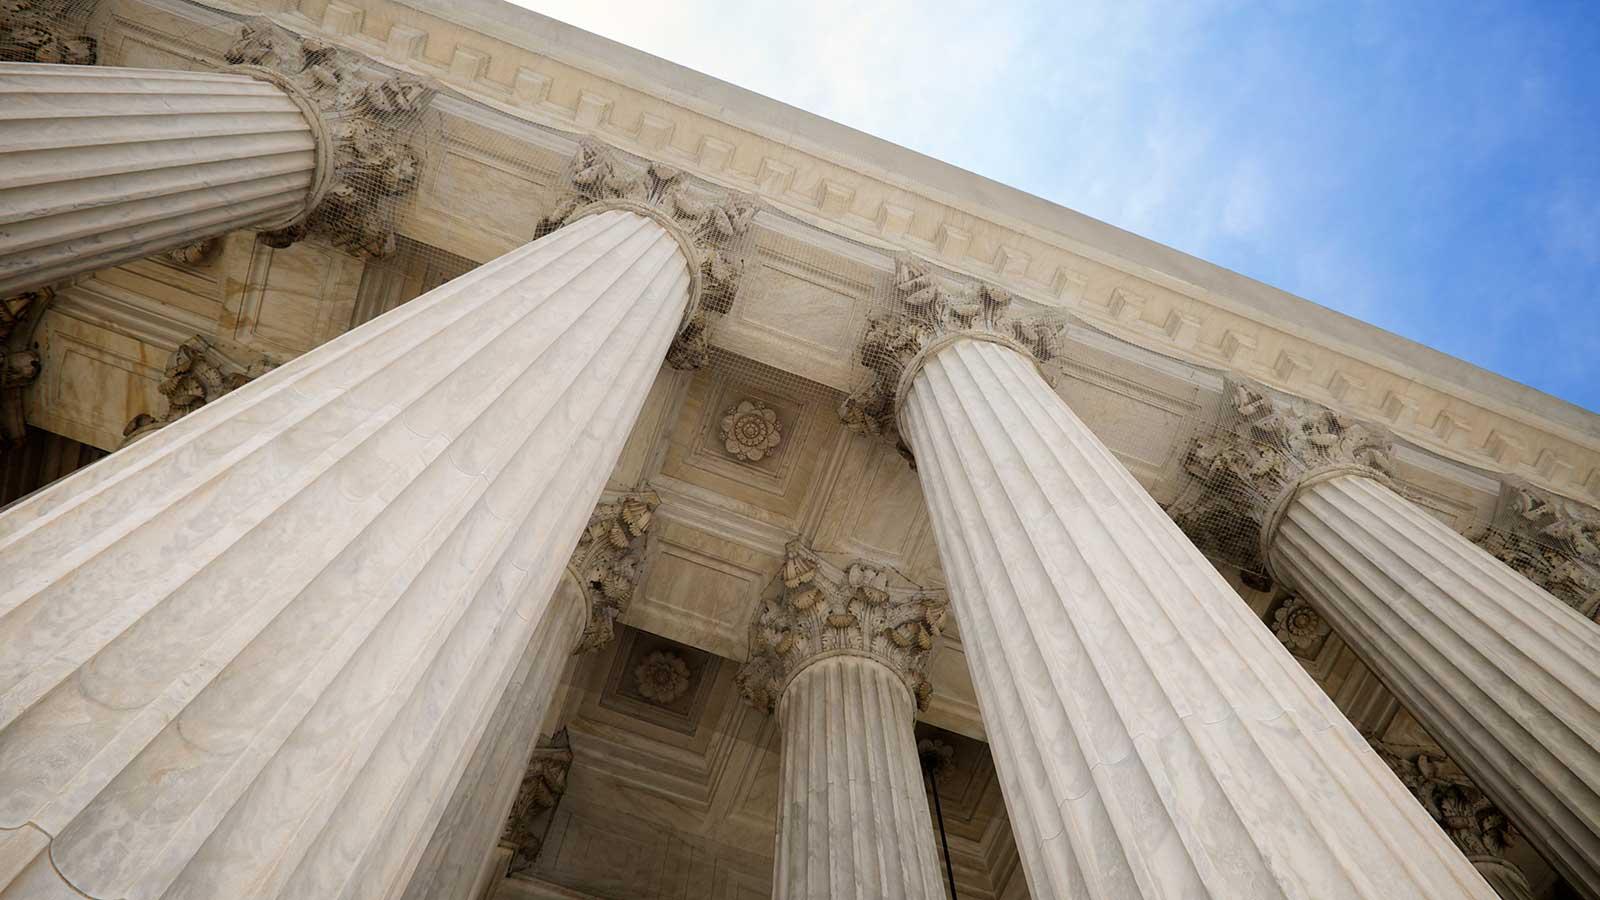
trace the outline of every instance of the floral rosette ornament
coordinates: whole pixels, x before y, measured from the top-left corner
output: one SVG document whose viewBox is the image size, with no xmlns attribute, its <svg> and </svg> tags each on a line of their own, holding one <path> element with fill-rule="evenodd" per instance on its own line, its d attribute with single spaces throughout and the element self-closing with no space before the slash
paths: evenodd
<svg viewBox="0 0 1600 900">
<path fill-rule="evenodd" d="M 777 449 L 781 443 L 782 435 L 776 411 L 771 407 L 757 400 L 745 399 L 727 411 L 721 422 L 721 433 L 726 451 L 736 458 L 751 462 L 758 462 Z"/>
</svg>

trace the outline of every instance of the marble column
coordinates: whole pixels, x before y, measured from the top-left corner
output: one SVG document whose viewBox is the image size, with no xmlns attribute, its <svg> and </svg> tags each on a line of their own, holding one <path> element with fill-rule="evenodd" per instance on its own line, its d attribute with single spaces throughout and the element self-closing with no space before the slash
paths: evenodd
<svg viewBox="0 0 1600 900">
<path fill-rule="evenodd" d="M 766 599 L 752 629 L 751 658 L 738 674 L 738 685 L 748 700 L 762 709 L 776 708 L 782 739 L 779 809 L 773 895 L 780 900 L 874 899 L 931 900 L 945 895 L 913 729 L 916 710 L 927 702 L 926 658 L 942 626 L 947 601 L 939 594 L 891 586 L 889 572 L 861 561 L 840 569 L 798 544 L 790 544 L 781 586 Z"/>
<path fill-rule="evenodd" d="M 482 896 L 484 864 L 507 822 L 539 733 L 557 689 L 576 653 L 604 646 L 592 636 L 601 629 L 610 636 L 613 621 L 633 591 L 635 568 L 660 499 L 652 490 L 610 496 L 597 506 L 584 530 L 546 615 L 554 619 L 539 626 L 516 671 L 440 820 L 404 896 L 410 900 Z M 623 603 L 616 602 L 620 587 Z M 603 585 L 610 581 L 610 595 Z"/>
<path fill-rule="evenodd" d="M 0 153 L 0 298 L 242 228 L 263 230 L 273 246 L 284 246 L 314 230 L 348 252 L 381 257 L 393 244 L 391 206 L 416 184 L 418 157 L 406 146 L 405 131 L 433 95 L 422 83 L 403 77 L 364 78 L 351 54 L 294 36 L 264 21 L 247 23 L 226 58 L 237 65 L 221 71 L 184 71 L 0 62 L 0 120 L 9 131 Z"/>
<path fill-rule="evenodd" d="M 0 62 L 0 117 L 13 133 L 0 150 L 0 297 L 177 247 L 199 238 L 240 228 L 285 226 L 303 216 L 319 192 L 317 158 L 322 125 L 311 104 L 271 81 L 233 72 L 190 72 Z"/>
<path fill-rule="evenodd" d="M 751 216 L 724 204 L 674 205 L 662 194 L 571 208 L 564 226 L 290 362 L 0 515 L 0 767 L 0 897 L 397 897 L 403 890 L 531 643 L 563 620 L 547 615 L 554 590 L 661 364 L 693 305 L 710 250 L 703 239 L 728 221 L 745 230 Z"/>
<path fill-rule="evenodd" d="M 941 282 L 937 275 L 902 264 L 898 310 L 875 320 L 862 346 L 862 360 L 878 373 L 874 385 L 847 400 L 844 417 L 899 434 L 915 460 L 1031 895 L 1052 898 L 1494 897 L 1488 886 L 1426 816 L 1348 722 L 1131 475 L 1050 388 L 1037 366 L 1058 352 L 1057 325 L 1015 316 L 1003 291 Z"/>
<path fill-rule="evenodd" d="M 1222 501 L 1246 511 L 1259 528 L 1260 550 L 1273 575 L 1305 597 L 1450 755 L 1565 877 L 1589 897 L 1600 897 L 1600 630 L 1571 606 L 1553 597 L 1396 492 L 1389 479 L 1391 449 L 1382 433 L 1319 407 L 1242 384 L 1235 387 L 1236 428 L 1196 444 L 1189 465 Z"/>
</svg>

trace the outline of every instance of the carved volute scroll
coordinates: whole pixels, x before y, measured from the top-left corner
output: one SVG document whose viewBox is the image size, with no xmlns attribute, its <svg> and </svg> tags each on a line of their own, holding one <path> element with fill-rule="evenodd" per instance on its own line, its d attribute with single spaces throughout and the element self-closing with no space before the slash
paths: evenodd
<svg viewBox="0 0 1600 900">
<path fill-rule="evenodd" d="M 1593 621 L 1600 622 L 1600 511 L 1523 483 L 1508 483 L 1503 490 L 1500 505 L 1492 527 L 1479 540 L 1480 545 L 1514 570 Z"/>
<path fill-rule="evenodd" d="M 500 839 L 501 844 L 513 851 L 507 870 L 508 877 L 531 871 L 542 848 L 550 817 L 546 813 L 555 808 L 565 790 L 573 755 L 564 729 L 547 743 L 533 751 Z"/>
<path fill-rule="evenodd" d="M 871 657 L 890 667 L 913 693 L 919 709 L 925 709 L 933 691 L 926 672 L 929 655 L 943 628 L 949 601 L 943 592 L 890 586 L 890 571 L 861 560 L 839 569 L 797 541 L 788 545 L 780 585 L 765 598 L 750 631 L 750 658 L 737 674 L 736 683 L 743 696 L 758 709 L 771 711 L 789 679 L 813 660 L 831 654 L 853 654 Z"/>
<path fill-rule="evenodd" d="M 923 351 L 945 336 L 964 334 L 1007 343 L 1043 364 L 1058 356 L 1065 319 L 1050 314 L 1019 315 L 1007 290 L 982 282 L 963 282 L 941 275 L 926 262 L 907 255 L 897 259 L 891 308 L 871 314 L 857 353 L 860 363 L 871 372 L 870 381 L 849 395 L 840 405 L 839 416 L 847 428 L 861 434 L 881 436 L 895 444 L 909 460 L 911 455 L 899 437 L 897 414 L 898 393 L 904 389 L 908 369 Z"/>
<path fill-rule="evenodd" d="M 661 500 L 652 490 L 619 495 L 602 501 L 595 509 L 568 566 L 569 573 L 582 588 L 589 607 L 589 616 L 575 653 L 594 651 L 609 644 L 615 636 L 615 620 L 626 611 L 638 582 L 646 536 Z"/>
<path fill-rule="evenodd" d="M 157 390 L 166 398 L 168 408 L 160 415 L 139 413 L 123 428 L 124 445 L 129 444 L 194 411 L 275 368 L 275 363 L 264 357 L 248 359 L 242 351 L 225 349 L 217 342 L 197 335 L 181 343 L 168 362 Z"/>
<path fill-rule="evenodd" d="M 295 35 L 262 18 L 243 24 L 239 38 L 225 54 L 225 60 L 262 79 L 272 81 L 292 93 L 320 122 L 319 170 L 309 212 L 293 223 L 260 233 L 260 240 L 272 247 L 284 247 L 314 234 L 358 258 L 379 258 L 394 252 L 396 206 L 417 188 L 424 158 L 417 142 L 410 140 L 436 90 L 411 76 L 367 75 L 357 55 L 314 38 Z"/>
<path fill-rule="evenodd" d="M 1193 440 L 1183 464 L 1195 483 L 1168 511 L 1202 551 L 1252 571 L 1266 567 L 1264 547 L 1294 492 L 1310 479 L 1352 472 L 1388 482 L 1393 468 L 1392 442 L 1385 432 L 1310 401 L 1279 394 L 1259 385 L 1236 381 L 1229 386 L 1231 414 L 1217 432 Z"/>
<path fill-rule="evenodd" d="M 693 273 L 689 304 L 677 337 L 666 359 L 676 369 L 698 369 L 708 361 L 710 316 L 727 313 L 737 294 L 753 244 L 752 225 L 760 203 L 753 196 L 721 190 L 693 180 L 682 171 L 658 162 L 631 161 L 605 145 L 586 139 L 581 142 L 566 172 L 569 192 L 538 225 L 535 236 L 542 236 L 587 214 L 607 208 L 629 208 L 652 216 L 677 237 Z"/>
</svg>

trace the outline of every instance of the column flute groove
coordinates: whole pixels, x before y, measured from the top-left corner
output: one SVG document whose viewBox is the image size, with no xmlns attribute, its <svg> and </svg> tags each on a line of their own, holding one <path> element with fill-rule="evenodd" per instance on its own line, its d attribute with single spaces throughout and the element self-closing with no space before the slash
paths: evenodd
<svg viewBox="0 0 1600 900">
<path fill-rule="evenodd" d="M 0 664 L 0 895 L 149 898 L 400 896 L 414 876 L 449 892 L 471 883 L 466 862 L 488 854 L 495 829 L 481 824 L 440 835 L 439 824 L 503 806 L 532 734 L 505 709 L 542 713 L 558 669 L 527 654 L 571 651 L 579 633 L 570 610 L 552 613 L 552 591 L 574 546 L 592 563 L 595 528 L 638 536 L 648 524 L 653 499 L 594 505 L 654 378 L 686 319 L 705 254 L 722 253 L 747 230 L 754 208 L 743 202 L 654 191 L 626 210 L 598 204 L 569 210 L 565 226 L 239 388 L 0 516 L 0 641 L 21 650 Z M 707 232 L 714 213 L 726 233 Z M 606 189 L 633 190 L 621 176 Z"/>
<path fill-rule="evenodd" d="M 1233 386 L 1233 425 L 1214 437 L 1195 442 L 1187 463 L 1202 490 L 1183 514 L 1202 522 L 1207 510 L 1226 503 L 1262 528 L 1260 544 L 1271 572 L 1302 595 L 1374 672 L 1449 755 L 1567 880 L 1587 896 L 1600 897 L 1600 633 L 1574 606 L 1554 597 L 1406 499 L 1392 485 L 1392 448 L 1382 431 L 1317 406 L 1250 384 Z M 1521 488 L 1518 520 L 1536 522 L 1549 533 L 1576 535 L 1599 528 L 1572 505 Z"/>
<path fill-rule="evenodd" d="M 788 547 L 782 580 L 766 597 L 751 631 L 751 656 L 736 678 L 744 697 L 762 710 L 776 712 L 782 734 L 779 811 L 775 852 L 774 897 L 802 900 L 833 898 L 928 900 L 945 897 L 913 729 L 916 710 L 927 701 L 926 657 L 942 627 L 945 605 L 942 595 L 890 584 L 889 570 L 859 560 L 841 569 L 797 542 Z"/>
<path fill-rule="evenodd" d="M 859 430 L 898 438 L 914 456 L 1022 861 L 1032 895 L 1065 898 L 1490 897 L 1488 887 L 1209 563 L 1051 388 L 1038 370 L 1060 353 L 1059 323 L 1017 315 L 1003 290 L 942 276 L 916 260 L 902 260 L 896 274 L 901 303 L 872 320 L 860 351 L 875 380 L 847 400 L 840 415 Z"/>
</svg>

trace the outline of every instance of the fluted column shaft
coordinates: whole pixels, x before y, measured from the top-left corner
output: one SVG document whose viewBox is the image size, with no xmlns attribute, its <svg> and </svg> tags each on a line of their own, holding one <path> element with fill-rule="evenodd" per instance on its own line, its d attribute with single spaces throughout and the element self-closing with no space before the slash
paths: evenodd
<svg viewBox="0 0 1600 900">
<path fill-rule="evenodd" d="M 820 658 L 794 674 L 776 705 L 783 738 L 774 896 L 778 900 L 910 900 L 945 897 L 913 729 L 915 703 L 902 678 L 884 663 L 858 654 Z"/>
<path fill-rule="evenodd" d="M 1493 893 L 1322 693 L 1135 480 L 1042 379 L 1031 359 L 1000 343 L 959 339 L 930 354 L 913 376 L 899 412 L 900 428 L 915 457 L 1017 843 L 1033 896 L 1058 898 L 1493 897 Z"/>
<path fill-rule="evenodd" d="M 202 238 L 245 227 L 282 227 L 306 212 L 319 176 L 317 158 L 321 127 L 314 112 L 279 85 L 244 74 L 15 63 L 0 63 L 0 124 L 7 136 L 0 144 L 0 297 L 170 249 Z"/>
<path fill-rule="evenodd" d="M 1377 480 L 1348 474 L 1305 483 L 1291 500 L 1267 547 L 1272 570 L 1302 592 L 1449 754 L 1570 882 L 1591 897 L 1600 897 L 1600 629 Z"/>
<path fill-rule="evenodd" d="M 509 814 L 550 705 L 570 663 L 589 614 L 588 600 L 570 577 L 564 579 L 545 615 L 554 621 L 541 623 L 527 649 L 452 797 L 404 894 L 405 900 L 433 900 L 439 898 L 469 900 L 483 896 L 481 878 Z"/>
<path fill-rule="evenodd" d="M 554 590 L 684 314 L 691 274 L 678 238 L 651 217 L 613 209 L 581 219 L 318 348 L 22 503 L 0 518 L 0 797 L 0 896 L 167 898 L 399 896 L 532 641 L 561 618 L 545 615 Z"/>
</svg>

